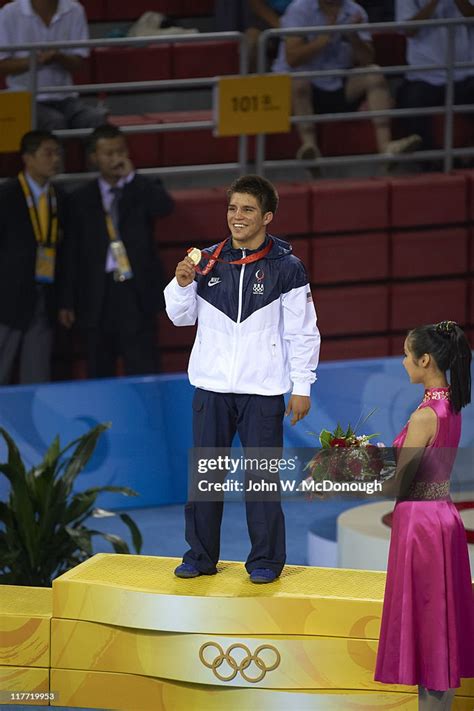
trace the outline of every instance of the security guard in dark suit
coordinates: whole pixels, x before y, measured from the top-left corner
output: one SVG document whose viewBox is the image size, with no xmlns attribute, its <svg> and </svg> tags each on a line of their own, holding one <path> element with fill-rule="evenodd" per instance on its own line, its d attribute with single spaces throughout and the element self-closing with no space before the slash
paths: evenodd
<svg viewBox="0 0 474 711">
<path fill-rule="evenodd" d="M 19 353 L 19 383 L 35 383 L 49 381 L 53 328 L 56 311 L 57 282 L 60 275 L 61 245 L 66 216 L 65 196 L 50 180 L 59 172 L 61 165 L 61 150 L 59 142 L 51 133 L 44 131 L 31 131 L 23 136 L 20 147 L 24 168 L 18 177 L 7 182 L 0 188 L 0 384 L 9 384 L 15 359 Z"/>
<path fill-rule="evenodd" d="M 88 371 L 89 377 L 106 377 L 115 375 L 116 356 L 123 356 L 126 375 L 139 375 L 156 372 L 154 333 L 155 316 L 162 302 L 162 275 L 154 244 L 154 219 L 171 213 L 173 202 L 159 180 L 137 175 L 129 159 L 126 140 L 118 128 L 106 124 L 93 131 L 90 140 L 91 157 L 100 172 L 99 178 L 82 187 L 73 194 L 71 200 L 71 232 L 66 244 L 67 277 L 61 297 L 60 322 L 69 327 L 75 320 L 86 335 Z"/>
</svg>

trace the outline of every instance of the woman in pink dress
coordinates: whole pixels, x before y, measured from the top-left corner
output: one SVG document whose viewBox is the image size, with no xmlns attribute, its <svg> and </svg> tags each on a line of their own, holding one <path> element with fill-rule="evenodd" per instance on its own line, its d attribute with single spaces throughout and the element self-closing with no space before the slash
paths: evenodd
<svg viewBox="0 0 474 711">
<path fill-rule="evenodd" d="M 471 350 L 462 329 L 451 320 L 434 325 L 423 326 L 410 331 L 405 341 L 405 357 L 403 363 L 412 383 L 422 383 L 425 388 L 423 400 L 395 440 L 393 446 L 398 447 L 396 483 L 398 490 L 393 519 L 382 620 L 375 675 L 375 680 L 389 684 L 418 685 L 419 709 L 424 711 L 449 710 L 461 678 L 474 677 L 474 602 L 466 534 L 461 518 L 449 495 L 449 480 L 461 433 L 461 409 L 470 402 L 471 380 L 470 374 Z M 450 386 L 445 375 L 450 370 Z"/>
</svg>

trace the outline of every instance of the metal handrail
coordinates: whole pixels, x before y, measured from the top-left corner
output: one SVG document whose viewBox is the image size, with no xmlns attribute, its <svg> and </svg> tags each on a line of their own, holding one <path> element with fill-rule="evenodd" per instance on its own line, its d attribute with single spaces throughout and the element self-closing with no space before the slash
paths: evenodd
<svg viewBox="0 0 474 711">
<path fill-rule="evenodd" d="M 450 38 L 447 58 L 445 64 L 429 65 L 403 65 L 377 68 L 379 72 L 387 75 L 439 69 L 447 69 L 447 81 L 446 102 L 443 107 L 430 107 L 422 109 L 394 109 L 383 111 L 365 111 L 350 113 L 317 114 L 290 117 L 293 125 L 307 120 L 316 123 L 354 120 L 371 118 L 421 115 L 434 115 L 446 112 L 444 150 L 417 152 L 417 159 L 425 160 L 443 156 L 445 171 L 451 170 L 453 156 L 474 154 L 474 149 L 453 149 L 452 140 L 453 117 L 454 113 L 471 113 L 474 109 L 470 106 L 453 106 L 454 86 L 454 69 L 474 66 L 473 62 L 454 62 L 454 30 L 458 25 L 474 24 L 474 18 L 452 18 L 454 19 L 374 23 L 363 23 L 343 26 L 344 32 L 377 31 L 397 31 L 401 29 L 416 29 L 420 27 L 446 27 Z M 37 51 L 46 48 L 82 48 L 132 46 L 143 46 L 181 42 L 187 43 L 233 39 L 239 40 L 240 60 L 240 74 L 248 74 L 248 48 L 245 36 L 239 32 L 220 32 L 222 33 L 172 34 L 132 38 L 119 38 L 12 45 L 0 48 L 0 52 L 30 51 L 30 89 L 32 96 L 32 115 L 34 121 L 36 114 L 37 76 Z M 137 91 L 190 88 L 197 88 L 217 85 L 218 77 L 76 85 L 74 91 L 81 94 L 107 92 Z M 181 166 L 146 170 L 151 173 L 166 174 L 207 171 L 239 168 L 241 174 L 246 171 L 247 159 L 247 136 L 239 136 L 238 164 L 215 164 L 207 166 Z M 167 124 L 146 124 L 120 127 L 125 134 L 214 129 L 217 124 L 213 121 L 176 122 Z M 270 37 L 311 34 L 322 31 L 320 26 L 288 29 L 270 29 L 261 33 L 258 46 L 258 72 L 264 74 L 265 66 L 266 43 Z M 372 67 L 359 67 L 346 70 L 321 70 L 292 72 L 292 77 L 299 78 L 362 75 L 374 72 Z M 257 138 L 256 171 L 263 175 L 265 167 L 287 167 L 295 161 L 265 161 L 265 135 L 260 134 Z M 320 165 L 350 164 L 361 161 L 377 163 L 391 160 L 386 156 L 375 155 L 371 156 L 351 156 L 320 159 L 314 162 Z M 79 137 L 88 135 L 92 129 L 70 129 L 54 132 L 60 137 Z M 56 93 L 70 90 L 70 86 L 41 87 L 41 92 Z M 324 33 L 341 33 L 341 25 L 324 26 Z M 414 159 L 410 156 L 397 156 L 396 160 L 408 161 Z M 309 160 L 304 165 L 313 165 Z"/>
<path fill-rule="evenodd" d="M 454 18 L 445 19 L 374 23 L 363 23 L 343 25 L 319 26 L 285 29 L 269 29 L 262 32 L 259 38 L 257 56 L 257 72 L 265 73 L 266 49 L 269 38 L 276 37 L 298 36 L 318 33 L 331 34 L 339 33 L 367 31 L 371 33 L 382 31 L 394 32 L 403 29 L 413 30 L 429 27 L 442 27 L 447 29 L 448 35 L 447 57 L 445 63 L 437 65 L 401 65 L 394 67 L 378 67 L 377 72 L 385 75 L 442 69 L 447 71 L 446 98 L 444 107 L 431 107 L 424 109 L 394 109 L 383 111 L 365 111 L 341 114 L 307 115 L 290 118 L 292 125 L 303 121 L 318 123 L 383 117 L 390 118 L 398 116 L 446 114 L 444 137 L 444 146 L 443 150 L 417 152 L 416 159 L 421 161 L 444 157 L 444 169 L 446 173 L 452 169 L 453 157 L 460 155 L 474 155 L 474 149 L 453 149 L 453 114 L 461 112 L 462 107 L 454 107 L 454 69 L 474 67 L 474 62 L 454 62 L 454 31 L 459 26 L 474 25 L 474 18 Z M 413 160 L 413 156 L 393 156 L 375 155 L 369 160 L 367 156 L 349 156 L 333 158 L 321 158 L 316 161 L 305 161 L 306 166 L 349 165 L 358 162 L 380 163 L 394 160 L 407 162 Z M 298 78 L 329 77 L 372 74 L 374 70 L 373 66 L 356 68 L 348 70 L 322 70 L 291 72 L 291 77 Z M 265 134 L 259 134 L 256 140 L 256 171 L 263 175 L 266 167 L 287 168 L 289 161 L 265 161 Z M 469 106 L 463 113 L 468 113 L 474 110 Z"/>
<path fill-rule="evenodd" d="M 12 53 L 22 51 L 29 51 L 29 89 L 31 93 L 31 106 L 32 126 L 36 126 L 36 98 L 38 93 L 37 78 L 38 65 L 37 60 L 37 52 L 43 49 L 61 49 L 157 45 L 155 44 L 191 43 L 209 41 L 223 41 L 237 38 L 239 45 L 239 74 L 248 74 L 248 48 L 246 36 L 242 32 L 232 31 L 230 32 L 156 35 L 136 38 L 117 38 L 71 41 L 45 42 L 0 46 L 0 52 Z M 211 87 L 218 83 L 218 76 L 201 78 L 131 82 L 122 82 L 81 85 L 74 85 L 74 93 L 86 93 L 135 91 Z M 151 124 L 120 127 L 123 132 L 128 134 L 215 129 L 216 123 L 214 119 L 209 121 L 176 122 L 167 124 Z M 245 174 L 247 163 L 247 136 L 241 135 L 238 141 L 238 155 L 236 163 L 220 164 L 210 164 L 205 167 L 207 172 L 238 169 L 240 174 Z M 89 135 L 93 129 L 68 129 L 53 132 L 60 137 L 81 137 Z M 71 85 L 40 88 L 42 93 L 60 93 L 71 90 Z M 160 174 L 172 174 L 184 172 L 182 166 L 158 169 Z M 201 173 L 203 166 L 187 166 L 187 172 Z M 61 176 L 65 181 L 70 176 Z"/>
</svg>

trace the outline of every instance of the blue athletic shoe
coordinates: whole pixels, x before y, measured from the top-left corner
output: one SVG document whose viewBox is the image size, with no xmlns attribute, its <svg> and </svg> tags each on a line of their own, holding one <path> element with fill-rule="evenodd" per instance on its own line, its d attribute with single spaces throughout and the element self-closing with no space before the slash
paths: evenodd
<svg viewBox="0 0 474 711">
<path fill-rule="evenodd" d="M 252 583 L 259 584 L 272 583 L 278 576 L 273 570 L 264 568 L 258 568 L 251 571 L 250 576 L 250 580 Z"/>
<path fill-rule="evenodd" d="M 176 577 L 189 579 L 190 578 L 194 578 L 203 574 L 192 565 L 186 563 L 182 563 L 175 569 L 174 573 Z"/>
</svg>

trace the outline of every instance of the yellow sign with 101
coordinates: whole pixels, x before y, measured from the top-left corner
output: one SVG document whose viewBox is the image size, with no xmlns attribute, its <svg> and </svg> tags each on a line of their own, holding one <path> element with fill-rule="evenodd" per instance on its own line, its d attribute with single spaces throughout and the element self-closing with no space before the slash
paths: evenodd
<svg viewBox="0 0 474 711">
<path fill-rule="evenodd" d="M 270 74 L 266 75 L 234 76 L 220 77 L 216 89 L 214 100 L 214 108 L 216 123 L 216 135 L 220 136 L 251 135 L 262 133 L 275 133 L 288 132 L 290 128 L 291 100 L 291 79 L 289 74 Z"/>
</svg>

